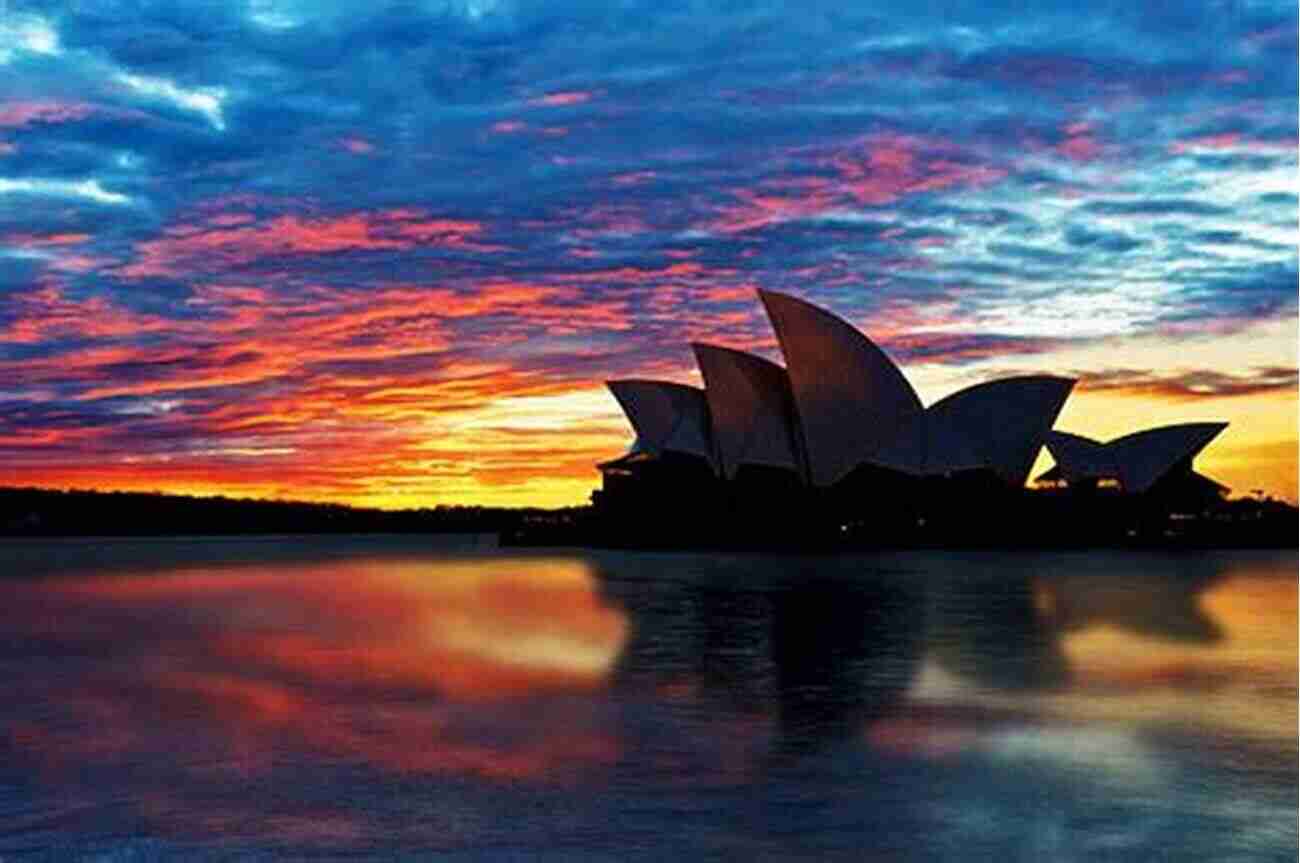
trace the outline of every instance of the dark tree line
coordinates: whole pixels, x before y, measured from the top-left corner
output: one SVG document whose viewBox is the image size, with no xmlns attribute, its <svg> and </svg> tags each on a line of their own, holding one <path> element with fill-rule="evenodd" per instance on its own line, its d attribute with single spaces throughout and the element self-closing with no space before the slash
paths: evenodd
<svg viewBox="0 0 1300 863">
<path fill-rule="evenodd" d="M 1024 491 L 991 508 L 957 502 L 945 518 L 899 524 L 882 531 L 881 518 L 901 505 L 895 500 L 866 498 L 870 517 L 861 520 L 819 517 L 811 508 L 797 517 L 787 505 L 774 522 L 755 520 L 750 510 L 721 504 L 703 495 L 677 495 L 646 508 L 620 514 L 580 507 L 558 509 L 445 506 L 391 511 L 334 504 L 188 496 L 148 492 L 109 492 L 0 487 L 0 536 L 182 536 L 306 534 L 495 534 L 506 545 L 585 545 L 675 548 L 702 547 L 750 548 L 795 546 L 1006 547 L 1065 547 L 1103 545 L 1198 547 L 1292 547 L 1297 531 L 1297 508 L 1262 496 L 1218 501 L 1195 515 L 1177 517 L 1158 507 L 1147 513 L 1138 502 Z"/>
<path fill-rule="evenodd" d="M 497 533 L 508 535 L 525 528 L 571 526 L 582 514 L 579 508 L 555 510 L 469 506 L 442 506 L 392 511 L 335 504 L 189 496 L 149 492 L 110 492 L 24 488 L 0 488 L 0 536 L 126 536 L 393 533 Z"/>
</svg>

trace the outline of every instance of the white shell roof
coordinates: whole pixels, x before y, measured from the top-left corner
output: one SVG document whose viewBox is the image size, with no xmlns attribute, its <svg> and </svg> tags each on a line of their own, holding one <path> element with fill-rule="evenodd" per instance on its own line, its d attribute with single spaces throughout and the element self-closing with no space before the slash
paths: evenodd
<svg viewBox="0 0 1300 863">
<path fill-rule="evenodd" d="M 988 467 L 988 463 L 971 437 L 958 425 L 943 421 L 926 413 L 897 438 L 870 459 L 872 463 L 916 476 L 943 475 L 952 472 Z"/>
<path fill-rule="evenodd" d="M 1023 485 L 1041 446 L 1046 442 L 1062 478 L 1114 477 L 1129 491 L 1143 492 L 1180 462 L 1192 459 L 1226 427 L 1227 423 L 1190 423 L 1145 430 L 1105 443 L 1050 429 L 1075 383 L 1072 379 L 1043 375 L 1004 378 L 963 389 L 925 409 L 900 370 L 873 342 L 842 319 L 804 301 L 778 292 L 759 291 L 785 356 L 789 370 L 755 355 L 704 344 L 693 345 L 708 390 L 665 381 L 630 379 L 607 382 L 638 434 L 631 452 L 676 452 L 701 457 L 730 479 L 743 463 L 794 469 L 816 486 L 832 485 L 861 464 L 873 463 L 916 475 L 941 474 L 973 468 L 990 468 L 1012 485 Z"/>
<path fill-rule="evenodd" d="M 1055 431 L 1048 435 L 1047 446 L 1056 462 L 1060 475 L 1068 481 L 1084 478 L 1111 477 L 1119 480 L 1124 489 L 1131 492 L 1144 492 L 1181 461 L 1192 459 L 1228 426 L 1224 421 L 1170 425 L 1136 432 L 1103 444 L 1081 436 Z"/>
<path fill-rule="evenodd" d="M 1024 485 L 1041 448 L 1075 383 L 1073 379 L 1044 375 L 1030 375 L 1004 378 L 983 383 L 952 393 L 926 410 L 932 429 L 931 459 L 945 470 L 961 469 L 969 456 L 963 451 L 967 443 L 982 463 L 1015 487 Z M 946 438 L 948 450 L 939 443 Z M 954 466 L 943 466 L 950 459 Z"/>
<path fill-rule="evenodd" d="M 1075 381 L 1070 379 L 1045 376 L 1021 376 L 982 383 L 951 394 L 925 410 L 924 414 L 870 459 L 873 463 L 915 475 L 939 475 L 962 470 L 990 468 L 1011 485 L 1022 486 L 1042 445 Z"/>
<path fill-rule="evenodd" d="M 1086 437 L 1066 432 L 1053 431 L 1048 434 L 1045 443 L 1057 465 L 1057 470 L 1064 479 L 1076 479 L 1084 477 L 1118 477 L 1119 470 L 1112 454 L 1105 444 Z"/>
<path fill-rule="evenodd" d="M 759 291 L 785 356 L 789 377 L 807 454 L 810 481 L 817 486 L 829 486 L 866 461 L 918 422 L 922 409 L 920 399 L 894 363 L 874 343 L 847 322 L 807 302 L 777 292 Z"/>
<path fill-rule="evenodd" d="M 721 468 L 726 479 L 733 478 L 742 463 L 800 470 L 796 439 L 794 406 L 789 378 L 784 368 L 759 356 L 718 346 L 695 343 L 693 347 L 705 384 L 705 391 Z"/>
<path fill-rule="evenodd" d="M 1193 458 L 1228 426 L 1223 422 L 1209 422 L 1172 425 L 1136 432 L 1109 442 L 1106 447 L 1112 451 L 1120 470 L 1122 484 L 1129 491 L 1144 491 L 1180 461 Z"/>
<path fill-rule="evenodd" d="M 703 457 L 716 468 L 709 427 L 709 414 L 704 392 L 698 388 L 672 382 L 634 379 L 607 381 L 608 386 L 629 419 L 637 435 L 631 451 L 643 451 L 655 454 L 670 451 Z"/>
</svg>

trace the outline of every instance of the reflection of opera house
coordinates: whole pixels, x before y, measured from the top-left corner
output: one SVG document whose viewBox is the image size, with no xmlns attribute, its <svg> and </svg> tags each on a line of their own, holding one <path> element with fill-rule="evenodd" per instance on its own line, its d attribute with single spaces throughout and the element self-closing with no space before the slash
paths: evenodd
<svg viewBox="0 0 1300 863">
<path fill-rule="evenodd" d="M 1148 515 L 1157 501 L 1160 514 L 1195 513 L 1222 496 L 1224 488 L 1192 471 L 1192 460 L 1226 425 L 1199 423 L 1147 430 L 1105 444 L 1051 429 L 1075 381 L 1047 375 L 1011 377 L 971 386 L 925 407 L 900 370 L 876 344 L 846 322 L 817 307 L 784 294 L 759 291 L 787 362 L 785 367 L 748 353 L 705 344 L 693 345 L 705 386 L 701 388 L 663 381 L 619 379 L 608 384 L 637 434 L 627 454 L 600 465 L 604 487 L 592 497 L 607 526 L 645 531 L 661 525 L 712 535 L 730 525 L 748 533 L 765 527 L 788 534 L 828 531 L 857 534 L 879 541 L 927 534 L 1001 535 L 1056 518 L 1103 512 Z M 1039 491 L 1026 489 L 1032 465 L 1045 444 L 1057 465 L 1038 479 Z"/>
</svg>

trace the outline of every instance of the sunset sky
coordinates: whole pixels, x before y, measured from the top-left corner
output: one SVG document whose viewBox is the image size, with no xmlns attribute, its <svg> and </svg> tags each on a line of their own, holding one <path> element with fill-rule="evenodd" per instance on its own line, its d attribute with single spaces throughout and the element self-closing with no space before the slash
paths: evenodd
<svg viewBox="0 0 1300 863">
<path fill-rule="evenodd" d="M 391 507 L 463 503 L 545 506 L 582 503 L 599 479 L 593 463 L 619 455 L 632 436 L 603 380 L 632 374 L 699 383 L 688 342 L 700 339 L 780 357 L 754 289 L 789 291 L 846 317 L 886 348 L 928 403 L 960 387 L 1003 374 L 1042 370 L 1081 378 L 1056 427 L 1105 439 L 1156 423 L 1230 420 L 1196 464 L 1235 490 L 1297 499 L 1297 6 L 1289 2 L 1022 4 L 501 0 L 346 4 L 317 1 L 6 3 L 0 3 L 0 485 L 132 489 L 322 500 Z"/>
</svg>

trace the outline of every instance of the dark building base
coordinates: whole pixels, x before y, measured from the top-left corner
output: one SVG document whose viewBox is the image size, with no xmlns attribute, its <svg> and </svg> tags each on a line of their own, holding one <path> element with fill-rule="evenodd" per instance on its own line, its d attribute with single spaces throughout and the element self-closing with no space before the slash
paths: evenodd
<svg viewBox="0 0 1300 863">
<path fill-rule="evenodd" d="M 857 549 L 943 548 L 1053 549 L 1103 547 L 1293 547 L 1297 533 L 1297 509 L 1273 500 L 1226 501 L 1185 478 L 1159 484 L 1144 495 L 1124 494 L 1115 489 L 1091 487 L 1031 490 L 1011 487 L 986 470 L 919 479 L 879 468 L 861 468 L 830 489 L 809 489 L 786 471 L 757 469 L 724 483 L 699 465 L 664 465 L 648 484 L 636 477 L 594 495 L 595 505 L 564 534 L 564 543 L 616 548 L 750 550 L 829 552 Z M 542 532 L 515 540 L 551 545 Z"/>
</svg>

